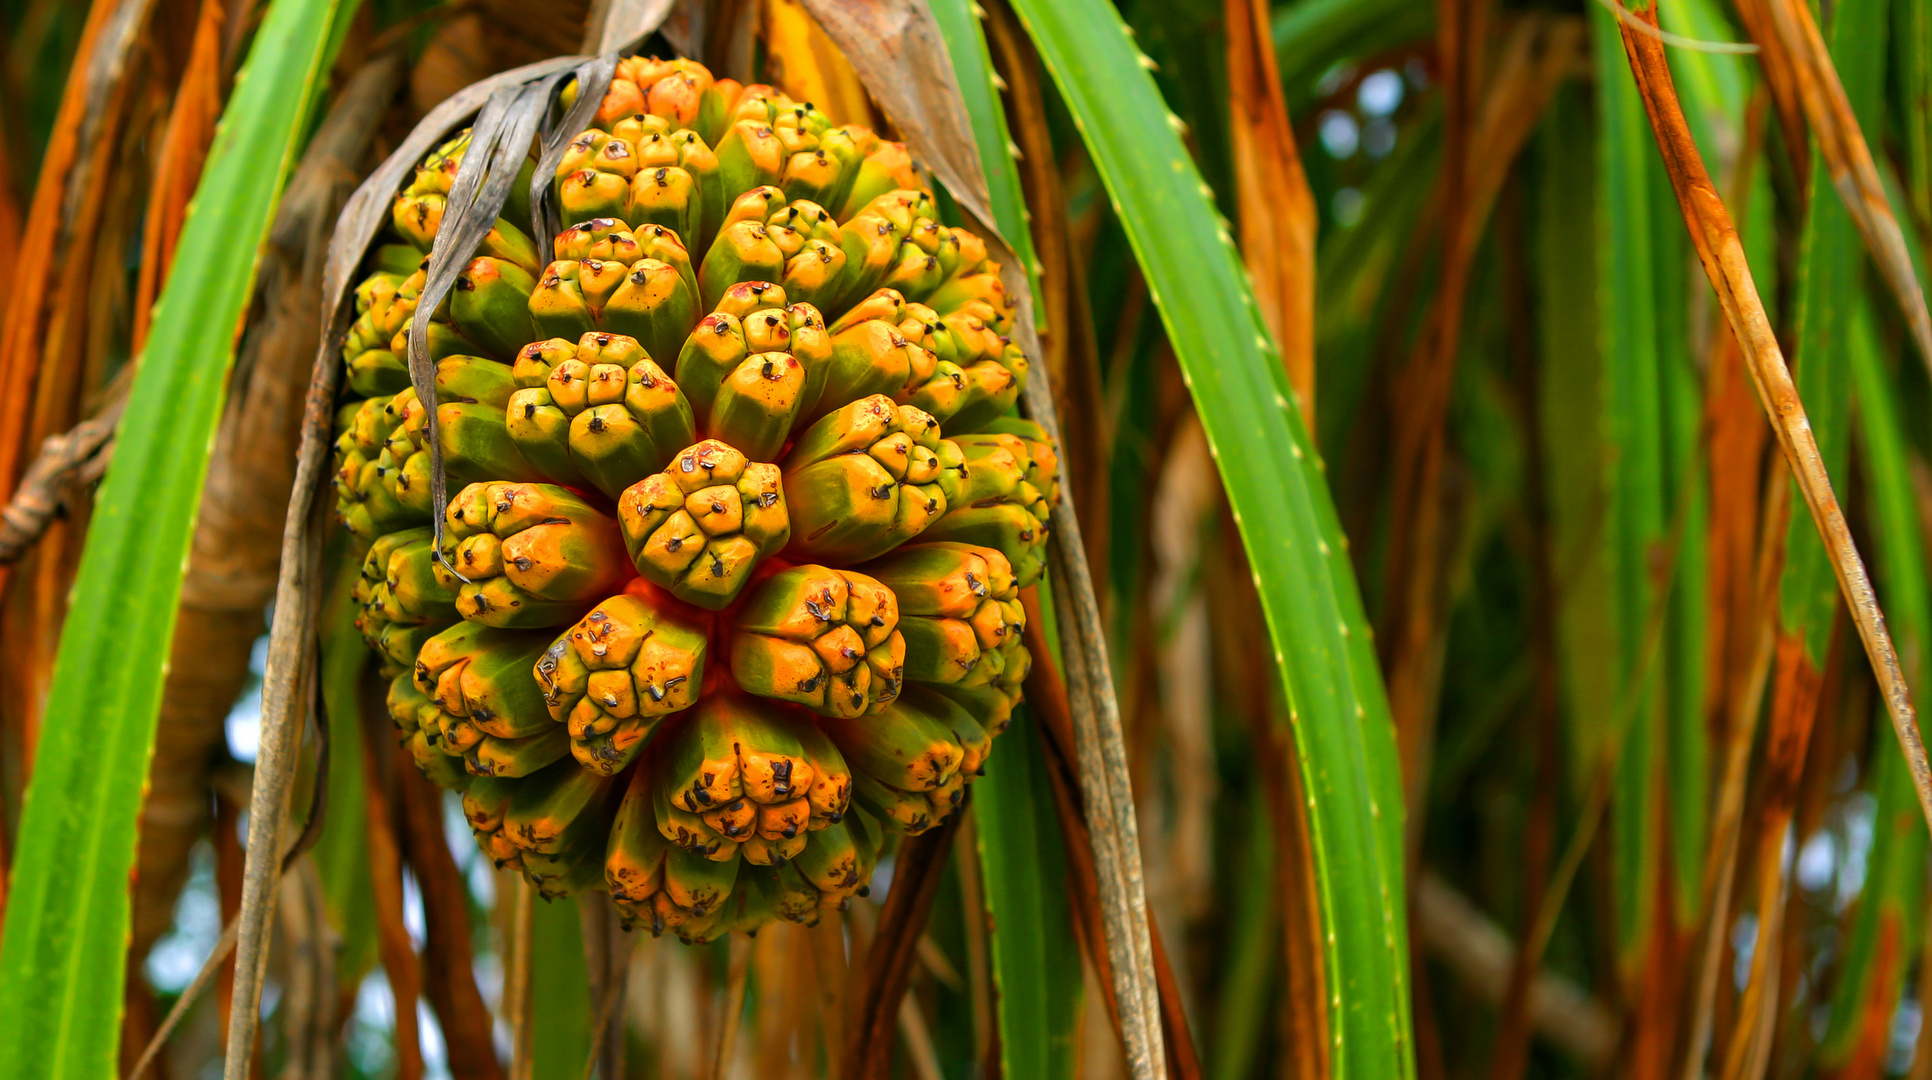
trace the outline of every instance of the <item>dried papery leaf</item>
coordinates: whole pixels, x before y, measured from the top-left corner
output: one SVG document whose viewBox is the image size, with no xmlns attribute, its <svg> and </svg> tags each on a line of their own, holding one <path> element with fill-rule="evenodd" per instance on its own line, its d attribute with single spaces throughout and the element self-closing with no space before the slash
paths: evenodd
<svg viewBox="0 0 1932 1080">
<path fill-rule="evenodd" d="M 580 93 L 558 124 L 543 131 L 541 152 L 532 178 L 529 201 L 535 237 L 554 237 L 563 227 L 554 200 L 550 196 L 557 167 L 571 140 L 588 126 L 601 102 L 603 93 L 598 87 L 608 89 L 615 72 L 616 57 L 615 53 L 606 53 L 581 63 L 573 74 Z M 542 118 L 548 123 L 547 108 Z"/>
<path fill-rule="evenodd" d="M 153 302 L 167 271 L 222 107 L 222 78 L 221 39 L 226 5 L 220 0 L 203 0 L 187 67 L 173 96 L 173 104 L 154 166 L 154 181 L 149 194 L 139 278 L 134 299 L 134 325 L 131 352 L 138 357 L 146 340 Z"/>
<path fill-rule="evenodd" d="M 1804 410 L 1757 291 L 1731 219 L 1708 176 L 1677 101 L 1661 42 L 1622 26 L 1625 49 L 1694 244 L 1726 316 L 1745 353 L 1755 383 L 1779 439 L 1780 446 L 1812 514 L 1888 708 L 1918 794 L 1922 812 L 1932 827 L 1932 777 L 1907 688 L 1869 577 L 1822 464 Z M 1655 8 L 1634 13 L 1654 27 Z"/>
<path fill-rule="evenodd" d="M 408 366 L 411 382 L 424 408 L 424 439 L 430 454 L 431 518 L 437 560 L 462 579 L 445 558 L 443 535 L 447 490 L 439 428 L 435 365 L 429 353 L 429 319 L 442 304 L 504 206 L 532 141 L 566 75 L 559 70 L 520 85 L 505 86 L 491 94 L 471 127 L 471 144 L 460 164 L 450 192 L 443 222 L 433 241 L 421 295 L 408 336 Z M 589 85 L 581 87 L 583 100 L 600 100 L 605 88 Z"/>
<path fill-rule="evenodd" d="M 1227 0 L 1225 7 L 1231 138 L 1238 209 L 1239 245 L 1253 282 L 1263 319 L 1275 339 L 1308 427 L 1315 431 L 1315 245 L 1317 210 L 1302 166 L 1275 59 L 1269 19 L 1270 6 L 1260 0 Z"/>
<path fill-rule="evenodd" d="M 1900 309 L 1922 361 L 1932 370 L 1932 315 L 1915 272 L 1898 219 L 1893 212 L 1864 135 L 1808 4 L 1798 0 L 1763 0 L 1771 28 L 1791 62 L 1792 80 L 1831 180 Z M 1765 46 L 1765 39 L 1757 36 L 1761 26 L 1752 25 L 1753 37 Z"/>
<path fill-rule="evenodd" d="M 624 48 L 626 43 L 642 39 L 658 28 L 670 14 L 676 0 L 607 0 L 602 4 L 601 23 L 597 11 L 593 10 L 587 31 L 584 51 L 591 55 L 600 55 Z"/>
</svg>

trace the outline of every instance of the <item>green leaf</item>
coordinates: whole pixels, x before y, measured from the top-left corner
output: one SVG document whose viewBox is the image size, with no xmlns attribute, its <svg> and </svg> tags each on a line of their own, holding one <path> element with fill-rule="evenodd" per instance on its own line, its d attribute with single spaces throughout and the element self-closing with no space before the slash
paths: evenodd
<svg viewBox="0 0 1932 1080">
<path fill-rule="evenodd" d="M 1865 259 L 1864 246 L 1842 197 L 1829 182 L 1813 182 L 1801 245 L 1793 375 L 1816 439 L 1824 468 L 1832 476 L 1845 476 L 1850 447 L 1850 373 L 1843 356 L 1856 311 L 1868 303 L 1860 284 Z M 1794 514 L 1787 535 L 1786 560 L 1780 586 L 1779 633 L 1804 635 L 1806 656 L 1815 671 L 1821 671 L 1840 592 L 1830 560 L 1814 525 L 1803 515 Z M 1865 131 L 1879 131 L 1885 70 L 1887 0 L 1845 0 L 1837 6 L 1829 29 L 1833 62 L 1841 75 L 1847 98 Z M 1821 156 L 1813 150 L 1812 173 L 1817 178 L 1830 176 Z"/>
<path fill-rule="evenodd" d="M 1014 149 L 996 84 L 990 52 L 977 22 L 974 0 L 931 0 L 929 5 L 945 39 L 987 175 L 991 206 L 1002 233 L 1025 268 L 1034 294 L 1036 318 L 1045 310 L 1039 283 L 1040 268 L 1027 221 L 1024 195 L 1018 174 L 1010 165 Z M 997 157 L 1000 167 L 996 169 L 987 159 Z M 1049 329 L 1042 321 L 1039 330 L 1044 333 Z"/>
<path fill-rule="evenodd" d="M 578 903 L 572 897 L 557 901 L 539 900 L 531 890 L 531 902 L 535 904 L 532 921 L 530 997 L 531 1073 L 534 1077 L 581 1077 L 591 1049 L 591 1027 L 593 1014 Z"/>
<path fill-rule="evenodd" d="M 1615 719 L 1617 692 L 1616 639 L 1610 616 L 1614 593 L 1603 516 L 1609 498 L 1605 451 L 1602 356 L 1598 347 L 1598 260 L 1577 255 L 1595 247 L 1594 207 L 1600 182 L 1591 153 L 1593 135 L 1589 100 L 1579 88 L 1560 89 L 1534 142 L 1535 188 L 1534 259 L 1537 305 L 1535 323 L 1538 335 L 1537 405 L 1552 566 L 1567 568 L 1564 600 L 1556 609 L 1570 783 L 1583 790 L 1602 756 Z"/>
<path fill-rule="evenodd" d="M 346 530 L 338 530 L 324 556 L 324 565 L 335 568 L 325 603 L 320 666 L 321 691 L 330 731 L 330 760 L 324 825 L 313 853 L 330 918 L 342 941 L 336 960 L 339 983 L 354 986 L 373 966 L 377 957 L 376 920 L 372 893 L 363 764 L 364 740 L 362 685 L 374 656 L 355 625 L 355 604 L 349 592 L 360 575 L 360 547 Z"/>
<path fill-rule="evenodd" d="M 998 1040 L 1004 1076 L 1056 1080 L 1075 1076 L 1083 983 L 1080 951 L 1074 934 L 1067 888 L 1065 854 L 1044 753 L 1034 718 L 1022 707 L 999 743 L 1001 751 L 974 785 L 973 809 L 978 837 L 997 997 Z"/>
<path fill-rule="evenodd" d="M 324 67 L 336 0 L 275 0 L 264 16 L 219 127 L 189 214 L 119 431 L 114 460 L 98 496 L 54 669 L 43 736 L 23 809 L 0 959 L 0 1076 L 95 1079 L 113 1074 L 119 1036 L 129 912 L 127 882 L 135 851 L 136 828 L 185 563 L 237 331 L 252 289 L 257 259 Z"/>
<path fill-rule="evenodd" d="M 1074 118 L 1136 255 L 1200 414 L 1252 566 L 1290 708 L 1299 762 L 1310 799 L 1312 846 L 1327 946 L 1334 1075 L 1381 1079 L 1413 1075 L 1403 883 L 1403 805 L 1393 732 L 1362 605 L 1319 459 L 1291 399 L 1278 355 L 1265 333 L 1231 239 L 1119 15 L 1101 0 L 1016 0 L 1015 7 Z"/>
<path fill-rule="evenodd" d="M 1705 541 L 1704 491 L 1691 465 L 1699 422 L 1699 383 L 1687 350 L 1688 242 L 1634 82 L 1628 72 L 1615 16 L 1593 9 L 1591 27 L 1599 70 L 1611 73 L 1599 83 L 1597 259 L 1600 283 L 1599 343 L 1604 376 L 1602 429 L 1607 445 L 1611 609 L 1616 638 L 1616 686 L 1610 748 L 1617 754 L 1610 816 L 1618 958 L 1626 977 L 1637 974 L 1657 925 L 1656 884 L 1665 859 L 1672 859 L 1681 889 L 1676 914 L 1689 923 L 1701 873 L 1708 753 L 1701 723 L 1665 723 L 1667 717 L 1701 715 Z M 1645 653 L 1658 606 L 1665 604 L 1663 638 L 1653 664 Z M 1669 556 L 1674 570 L 1670 582 L 1657 582 L 1657 563 Z M 1683 532 L 1672 549 L 1673 518 L 1684 513 Z M 1658 816 L 1668 808 L 1674 828 L 1662 829 Z"/>
</svg>

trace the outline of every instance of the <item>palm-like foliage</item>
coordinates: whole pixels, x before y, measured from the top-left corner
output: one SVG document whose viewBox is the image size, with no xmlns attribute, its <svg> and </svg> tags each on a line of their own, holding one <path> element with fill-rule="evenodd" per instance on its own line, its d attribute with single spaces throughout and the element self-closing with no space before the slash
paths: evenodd
<svg viewBox="0 0 1932 1080">
<path fill-rule="evenodd" d="M 1097 609 L 1083 614 L 1074 563 L 1062 561 L 1028 610 L 1050 655 L 955 836 L 891 854 L 876 895 L 811 931 L 788 926 L 706 949 L 614 937 L 603 905 L 521 903 L 391 741 L 347 603 L 352 561 L 340 537 L 308 567 L 320 664 L 289 638 L 268 666 L 270 718 L 322 708 L 289 777 L 294 857 L 278 883 L 262 1063 L 301 1075 L 572 1075 L 600 1044 L 644 1075 L 1108 1076 L 1686 1075 L 1919 1075 L 1932 1061 L 1923 1023 L 1927 828 L 1872 615 L 1841 598 L 1863 571 L 1813 520 L 1828 482 L 1875 583 L 1911 701 L 1921 703 L 1932 630 L 1926 563 L 1928 335 L 1916 270 L 1932 219 L 1932 4 L 1925 0 L 1685 0 L 1656 7 L 1395 0 L 927 1 L 987 178 L 990 215 L 1025 263 Z M 501 70 L 577 50 L 593 5 L 14 0 L 0 80 L 0 486 L 12 498 L 0 536 L 0 847 L 8 866 L 0 1000 L 0 1059 L 21 1075 L 96 1075 L 139 1056 L 240 901 L 250 704 L 223 722 L 247 682 L 281 546 L 331 230 L 345 195 L 438 100 Z M 814 22 L 834 0 L 686 4 L 665 30 L 713 67 L 888 120 L 892 98 Z M 175 1030 L 158 1066 L 183 1076 L 222 1055 L 217 993 Z M 1816 445 L 1765 420 L 1785 362 Z M 1103 644 L 1125 739 L 1109 745 L 1097 660 Z M 610 1027 L 612 972 L 640 975 Z M 1143 883 L 1149 935 L 1129 933 Z"/>
</svg>

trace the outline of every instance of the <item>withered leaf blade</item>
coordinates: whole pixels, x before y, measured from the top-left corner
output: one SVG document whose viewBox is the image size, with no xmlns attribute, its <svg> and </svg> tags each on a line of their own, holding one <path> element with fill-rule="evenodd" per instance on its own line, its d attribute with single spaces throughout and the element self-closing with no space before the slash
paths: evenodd
<svg viewBox="0 0 1932 1080">
<path fill-rule="evenodd" d="M 438 561 L 443 561 L 442 535 L 447 493 L 438 423 L 433 363 L 428 352 L 427 333 L 430 317 L 448 295 L 473 252 L 497 220 L 536 132 L 567 72 L 558 69 L 521 85 L 501 87 L 491 94 L 473 126 L 470 147 L 460 163 L 442 223 L 433 242 L 423 293 L 414 315 L 409 340 L 408 366 L 412 384 L 424 407 L 425 437 L 431 455 L 431 513 Z"/>
<path fill-rule="evenodd" d="M 547 246 L 546 237 L 553 237 L 563 228 L 558 211 L 550 195 L 556 168 L 574 137 L 589 125 L 614 77 L 618 53 L 608 52 L 580 64 L 575 71 L 577 97 L 558 123 L 544 132 L 543 148 L 531 181 L 530 196 L 532 236 L 539 244 L 540 255 Z"/>
</svg>

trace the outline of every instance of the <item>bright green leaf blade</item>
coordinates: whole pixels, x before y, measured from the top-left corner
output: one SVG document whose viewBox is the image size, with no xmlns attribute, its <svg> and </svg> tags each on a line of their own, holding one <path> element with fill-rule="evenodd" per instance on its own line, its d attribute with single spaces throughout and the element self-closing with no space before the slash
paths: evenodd
<svg viewBox="0 0 1932 1080">
<path fill-rule="evenodd" d="M 1327 947 L 1335 1076 L 1386 1078 L 1413 1075 L 1402 876 L 1402 800 L 1392 730 L 1356 585 L 1319 461 L 1289 396 L 1280 361 L 1261 324 L 1233 243 L 1116 11 L 1098 0 L 1018 0 L 1015 6 L 1076 122 L 1133 247 L 1201 416 L 1250 559 L 1292 712 L 1299 762 L 1309 794 L 1312 841 Z"/>
<path fill-rule="evenodd" d="M 276 0 L 264 17 L 222 119 L 183 231 L 118 435 L 115 460 L 100 489 L 55 666 L 43 735 L 23 811 L 0 959 L 0 1077 L 97 1079 L 115 1070 L 130 912 L 127 880 L 185 562 L 237 331 L 252 288 L 257 256 L 290 167 L 324 61 L 336 0 Z"/>
<path fill-rule="evenodd" d="M 360 548 L 346 530 L 338 530 L 324 558 L 324 565 L 336 567 L 328 592 L 322 629 L 321 690 L 330 733 L 330 762 L 324 824 L 313 854 L 331 921 L 342 941 L 336 960 L 338 979 L 343 985 L 355 985 L 373 966 L 377 957 L 376 919 L 372 893 L 363 766 L 362 682 L 374 657 L 355 625 L 355 604 L 349 592 L 360 573 Z"/>
<path fill-rule="evenodd" d="M 995 81 L 990 53 L 976 18 L 974 0 L 931 0 L 929 5 L 945 39 L 982 159 L 999 155 L 1005 167 L 986 170 L 992 209 L 1003 234 L 1026 269 L 1034 294 L 1036 317 L 1045 310 L 1039 284 L 1039 266 L 1026 216 L 1025 201 L 1018 173 L 1010 166 L 1014 148 Z M 1051 329 L 1043 324 L 1039 328 L 1043 333 Z"/>
<path fill-rule="evenodd" d="M 1034 719 L 1022 708 L 1002 738 L 985 774 L 975 782 L 973 800 L 998 1004 L 998 1039 L 1005 1076 L 1055 1080 L 1075 1076 L 1083 983 L 1080 952 L 1074 932 L 1067 888 L 1065 855 L 1044 755 Z"/>
<path fill-rule="evenodd" d="M 531 935 L 530 1020 L 532 1034 L 531 1075 L 535 1077 L 580 1077 L 591 1052 L 592 1009 L 578 903 L 573 899 L 546 902 L 532 893 L 529 900 L 534 904 Z"/>
</svg>

